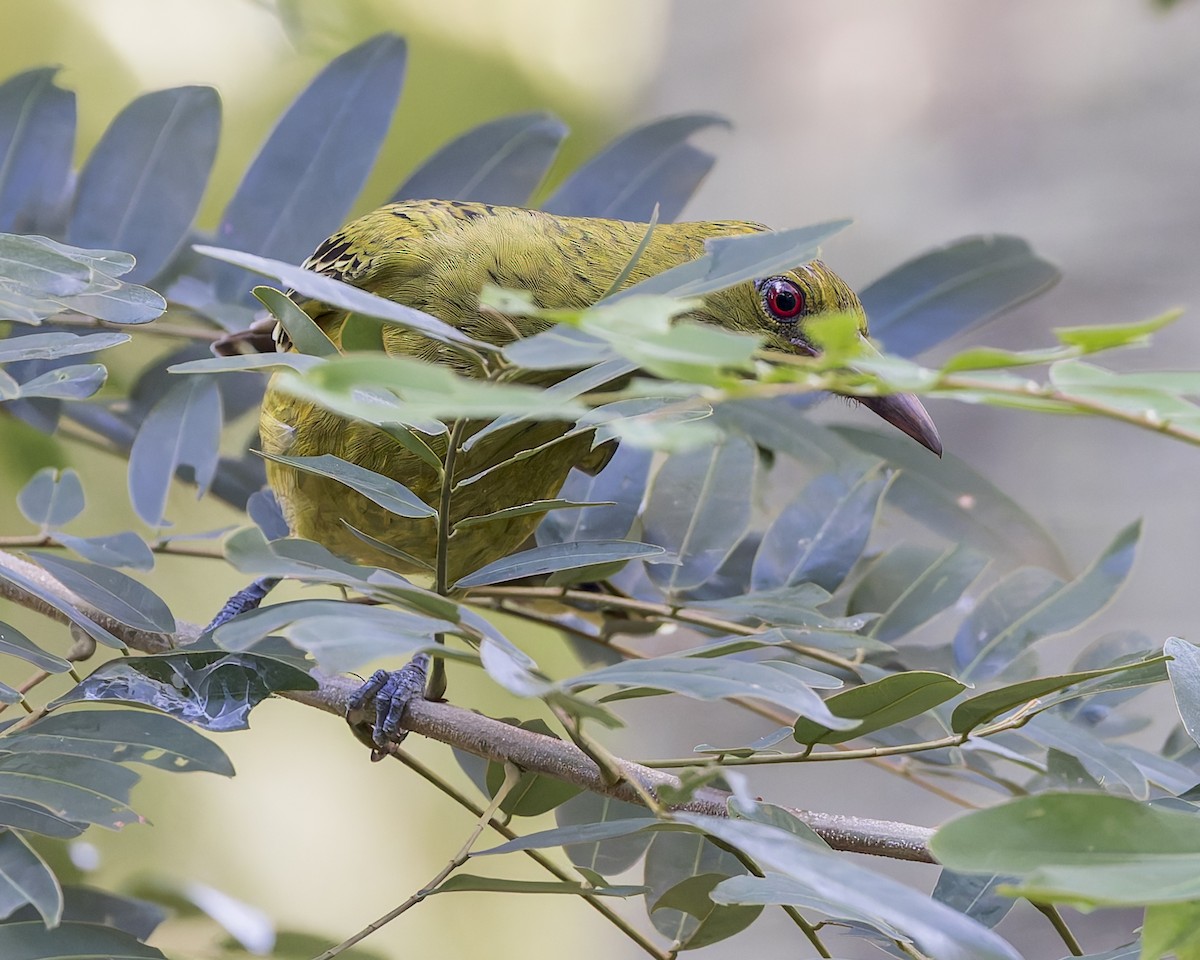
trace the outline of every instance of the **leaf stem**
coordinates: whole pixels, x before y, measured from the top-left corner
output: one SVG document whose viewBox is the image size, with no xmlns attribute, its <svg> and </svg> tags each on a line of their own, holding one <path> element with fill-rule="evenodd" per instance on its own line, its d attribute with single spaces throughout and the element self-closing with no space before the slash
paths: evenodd
<svg viewBox="0 0 1200 960">
<path fill-rule="evenodd" d="M 1052 904 L 1030 901 L 1035 908 L 1047 918 L 1070 952 L 1072 956 L 1083 956 L 1084 952 L 1079 942 L 1056 907 Z"/>
</svg>

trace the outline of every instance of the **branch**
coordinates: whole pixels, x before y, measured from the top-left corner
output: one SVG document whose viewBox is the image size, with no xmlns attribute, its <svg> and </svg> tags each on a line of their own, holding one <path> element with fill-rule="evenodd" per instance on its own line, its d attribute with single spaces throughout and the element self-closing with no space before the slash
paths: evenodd
<svg viewBox="0 0 1200 960">
<path fill-rule="evenodd" d="M 676 776 L 619 758 L 612 758 L 627 779 L 615 784 L 608 782 L 599 767 L 574 745 L 492 719 L 446 703 L 420 700 L 410 702 L 402 725 L 411 731 L 491 761 L 511 762 L 525 770 L 550 776 L 589 791 L 637 804 L 642 801 L 633 784 L 656 796 L 663 787 L 679 789 L 681 784 Z M 0 596 L 63 623 L 67 617 L 38 596 L 4 578 L 4 572 L 14 573 L 69 603 L 137 651 L 157 653 L 186 646 L 200 635 L 198 625 L 180 623 L 178 633 L 169 636 L 130 628 L 88 605 L 40 568 L 0 550 Z M 935 862 L 927 847 L 933 830 L 911 824 L 786 808 L 810 826 L 834 849 L 920 862 Z M 346 718 L 350 697 L 361 684 L 350 677 L 326 675 L 313 671 L 319 686 L 314 690 L 280 692 L 280 696 Z M 696 791 L 691 800 L 671 808 L 725 818 L 730 793 L 707 786 Z"/>
</svg>

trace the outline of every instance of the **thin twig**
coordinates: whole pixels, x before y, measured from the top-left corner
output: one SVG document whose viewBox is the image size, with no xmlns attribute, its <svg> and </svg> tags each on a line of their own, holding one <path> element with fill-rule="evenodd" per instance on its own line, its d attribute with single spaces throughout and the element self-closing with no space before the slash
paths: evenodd
<svg viewBox="0 0 1200 960">
<path fill-rule="evenodd" d="M 471 849 L 490 822 L 503 801 L 520 780 L 521 774 L 516 766 L 510 763 L 505 765 L 504 781 L 480 816 L 465 842 L 447 864 L 435 875 L 433 879 L 401 904 L 338 945 L 319 955 L 315 960 L 331 960 L 433 894 L 448 876 L 469 859 Z"/>
</svg>

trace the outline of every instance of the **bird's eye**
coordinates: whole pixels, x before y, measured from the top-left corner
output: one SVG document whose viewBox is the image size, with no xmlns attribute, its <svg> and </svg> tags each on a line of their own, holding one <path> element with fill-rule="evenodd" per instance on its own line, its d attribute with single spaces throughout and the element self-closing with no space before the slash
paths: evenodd
<svg viewBox="0 0 1200 960">
<path fill-rule="evenodd" d="M 795 319 L 803 312 L 805 305 L 804 294 L 797 284 L 790 280 L 776 277 L 764 282 L 761 289 L 764 303 L 768 312 L 777 320 L 788 321 Z"/>
</svg>

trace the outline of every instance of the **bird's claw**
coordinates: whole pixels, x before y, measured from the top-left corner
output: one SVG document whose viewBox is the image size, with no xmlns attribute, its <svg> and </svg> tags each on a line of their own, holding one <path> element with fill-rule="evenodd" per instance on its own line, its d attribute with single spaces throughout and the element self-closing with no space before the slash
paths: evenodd
<svg viewBox="0 0 1200 960">
<path fill-rule="evenodd" d="M 430 655 L 422 653 L 416 656 L 399 671 L 378 670 L 352 695 L 348 702 L 347 719 L 354 727 L 353 715 L 365 710 L 374 701 L 375 718 L 371 728 L 372 760 L 382 759 L 390 745 L 402 743 L 408 732 L 400 725 L 408 705 L 413 699 L 424 697 L 430 659 Z"/>
<path fill-rule="evenodd" d="M 267 595 L 279 582 L 279 578 L 263 577 L 255 580 L 230 598 L 208 625 L 204 629 L 203 633 L 210 633 L 242 613 L 258 608 Z"/>
</svg>

